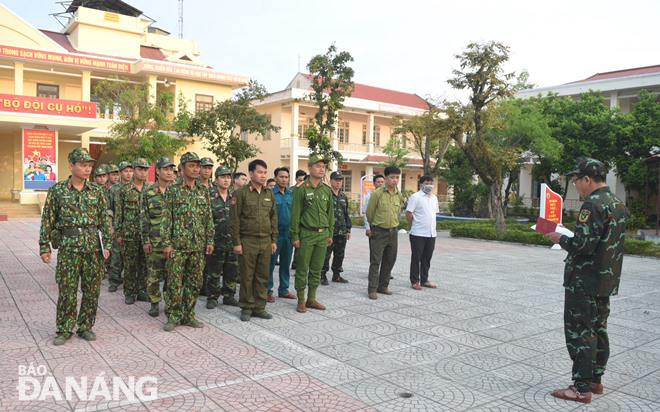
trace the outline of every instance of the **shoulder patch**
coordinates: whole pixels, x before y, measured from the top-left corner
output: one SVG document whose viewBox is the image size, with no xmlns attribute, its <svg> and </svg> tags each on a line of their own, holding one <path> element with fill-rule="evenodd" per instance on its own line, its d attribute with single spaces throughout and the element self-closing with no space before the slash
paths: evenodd
<svg viewBox="0 0 660 412">
<path fill-rule="evenodd" d="M 586 209 L 582 209 L 578 217 L 578 221 L 581 223 L 585 223 L 588 222 L 589 219 L 591 214 L 591 211 Z"/>
</svg>

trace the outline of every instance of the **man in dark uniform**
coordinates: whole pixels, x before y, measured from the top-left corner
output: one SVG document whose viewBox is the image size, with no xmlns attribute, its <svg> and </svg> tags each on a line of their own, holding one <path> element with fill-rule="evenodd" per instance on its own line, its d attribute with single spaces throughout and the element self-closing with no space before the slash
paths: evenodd
<svg viewBox="0 0 660 412">
<path fill-rule="evenodd" d="M 58 286 L 57 317 L 57 335 L 53 341 L 53 345 L 62 345 L 69 339 L 76 324 L 77 300 L 78 283 L 83 294 L 77 321 L 77 335 L 90 342 L 97 339 L 92 329 L 94 325 L 103 271 L 103 260 L 109 258 L 111 242 L 110 222 L 107 213 L 105 199 L 102 189 L 88 181 L 95 160 L 91 157 L 87 149 L 77 148 L 70 153 L 68 158 L 71 175 L 67 180 L 56 183 L 49 189 L 43 210 L 39 242 L 41 260 L 48 265 L 51 260 L 51 243 L 59 249 L 55 278 Z"/>
<path fill-rule="evenodd" d="M 572 172 L 568 174 L 581 197 L 585 200 L 578 215 L 574 238 L 555 232 L 545 235 L 555 244 L 559 243 L 568 253 L 565 268 L 563 285 L 565 289 L 564 327 L 568 352 L 573 362 L 572 377 L 574 384 L 565 389 L 557 389 L 551 393 L 553 397 L 585 403 L 591 403 L 592 393 L 600 394 L 604 392 L 602 379 L 609 356 L 609 344 L 607 330 L 607 320 L 610 313 L 610 296 L 618 295 L 624 249 L 626 210 L 624 204 L 613 194 L 605 183 L 606 171 L 603 163 L 595 159 L 580 158 Z"/>
<path fill-rule="evenodd" d="M 321 285 L 328 285 L 328 280 L 326 275 L 330 268 L 330 256 L 334 255 L 331 268 L 333 273 L 332 281 L 339 283 L 347 283 L 349 282 L 340 275 L 343 271 L 343 263 L 346 245 L 350 237 L 350 233 L 352 226 L 348 204 L 348 199 L 342 189 L 343 181 L 343 175 L 339 172 L 333 172 L 330 177 L 330 185 L 332 192 L 332 198 L 335 218 L 334 233 L 332 245 L 327 248 L 323 267 L 321 275 Z"/>
<path fill-rule="evenodd" d="M 206 187 L 210 193 L 214 185 L 213 179 L 212 179 L 214 163 L 210 157 L 202 157 L 200 165 L 200 174 L 198 180 L 202 186 Z M 200 290 L 200 296 L 207 296 L 207 285 L 209 273 L 209 260 L 212 256 L 206 256 L 206 262 L 203 273 L 203 277 L 202 286 Z"/>
<path fill-rule="evenodd" d="M 111 220 L 113 231 L 113 237 L 109 278 L 109 292 L 115 292 L 119 286 L 123 283 L 123 278 L 122 274 L 124 267 L 124 261 L 121 252 L 121 246 L 117 240 L 117 228 L 115 224 L 116 206 L 120 190 L 122 186 L 131 182 L 133 177 L 133 169 L 132 164 L 126 161 L 121 161 L 118 167 L 120 175 L 120 181 L 108 189 L 108 209 L 112 218 Z"/>
</svg>

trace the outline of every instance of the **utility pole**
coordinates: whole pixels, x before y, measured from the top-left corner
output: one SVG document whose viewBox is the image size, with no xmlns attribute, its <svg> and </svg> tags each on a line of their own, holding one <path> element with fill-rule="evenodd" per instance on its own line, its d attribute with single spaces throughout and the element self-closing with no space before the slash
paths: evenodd
<svg viewBox="0 0 660 412">
<path fill-rule="evenodd" d="M 179 38 L 183 38 L 183 0 L 178 0 L 179 9 L 178 18 L 178 36 Z"/>
</svg>

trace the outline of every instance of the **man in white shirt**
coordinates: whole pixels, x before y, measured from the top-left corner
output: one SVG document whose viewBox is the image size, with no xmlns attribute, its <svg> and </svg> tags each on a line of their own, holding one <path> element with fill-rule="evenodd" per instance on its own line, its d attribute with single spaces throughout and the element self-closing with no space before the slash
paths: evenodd
<svg viewBox="0 0 660 412">
<path fill-rule="evenodd" d="M 406 217 L 408 222 L 411 226 L 410 235 L 410 240 L 412 256 L 411 257 L 410 278 L 413 289 L 420 291 L 422 287 L 433 288 L 437 287 L 428 280 L 430 264 L 434 249 L 437 234 L 436 227 L 436 215 L 439 211 L 439 207 L 437 198 L 433 193 L 433 178 L 428 175 L 424 175 L 419 178 L 419 186 L 420 190 L 412 195 L 409 199 L 406 211 Z"/>
</svg>

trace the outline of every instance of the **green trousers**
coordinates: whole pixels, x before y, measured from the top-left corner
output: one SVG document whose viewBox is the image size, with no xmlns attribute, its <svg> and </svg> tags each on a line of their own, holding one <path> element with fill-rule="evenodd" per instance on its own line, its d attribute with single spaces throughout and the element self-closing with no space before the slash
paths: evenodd
<svg viewBox="0 0 660 412">
<path fill-rule="evenodd" d="M 121 247 L 117 241 L 113 240 L 112 244 L 110 260 L 110 264 L 109 281 L 110 285 L 118 286 L 123 283 L 122 270 L 123 272 L 123 261 L 122 256 Z"/>
<path fill-rule="evenodd" d="M 146 285 L 147 294 L 151 303 L 159 303 L 162 299 L 160 287 L 160 281 L 165 281 L 166 286 L 166 270 L 165 268 L 166 260 L 162 250 L 153 250 L 152 252 L 146 255 L 147 265 L 147 287 Z"/>
<path fill-rule="evenodd" d="M 329 234 L 327 230 L 322 232 L 306 230 L 301 228 L 300 235 L 300 246 L 296 263 L 295 286 L 299 299 L 303 299 L 305 290 L 308 286 L 310 291 L 314 291 L 319 287 L 321 272 L 324 264 Z"/>
<path fill-rule="evenodd" d="M 169 322 L 176 323 L 184 323 L 189 322 L 195 319 L 195 306 L 202 280 L 202 273 L 205 261 L 203 252 L 182 252 L 175 249 L 171 258 L 166 262 L 167 273 L 166 288 L 164 289 L 165 301 L 165 312 Z"/>
<path fill-rule="evenodd" d="M 233 297 L 236 291 L 236 283 L 238 267 L 238 256 L 231 250 L 224 250 L 217 244 L 213 253 L 207 260 L 208 275 L 207 282 L 207 293 L 208 299 L 218 300 L 221 295 L 226 298 Z"/>
<path fill-rule="evenodd" d="M 147 266 L 145 254 L 141 242 L 130 240 L 126 240 L 123 245 L 122 252 L 125 264 L 124 287 L 124 295 L 127 297 L 131 296 L 135 298 L 147 295 Z"/>
<path fill-rule="evenodd" d="M 264 310 L 266 306 L 269 281 L 269 270 L 272 248 L 272 243 L 270 237 L 241 236 L 242 244 L 243 254 L 239 256 L 239 267 L 241 283 L 239 294 L 239 306 L 243 311 L 250 312 L 254 312 Z"/>
<path fill-rule="evenodd" d="M 398 244 L 398 228 L 388 229 L 372 226 L 371 229 L 372 233 L 369 241 L 370 251 L 370 264 L 368 276 L 368 293 L 379 292 L 388 289 L 392 269 L 396 261 Z"/>
<path fill-rule="evenodd" d="M 60 250 L 57 257 L 56 274 L 56 282 L 59 287 L 56 316 L 56 331 L 58 335 L 70 336 L 76 323 L 77 314 L 77 332 L 80 336 L 83 332 L 92 330 L 95 323 L 101 281 L 103 276 L 103 263 L 100 252 L 92 253 L 84 253 L 72 251 Z M 82 299 L 79 312 L 77 313 L 77 294 L 79 282 L 82 293 Z"/>
</svg>

